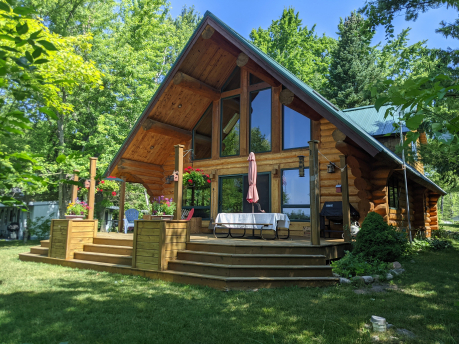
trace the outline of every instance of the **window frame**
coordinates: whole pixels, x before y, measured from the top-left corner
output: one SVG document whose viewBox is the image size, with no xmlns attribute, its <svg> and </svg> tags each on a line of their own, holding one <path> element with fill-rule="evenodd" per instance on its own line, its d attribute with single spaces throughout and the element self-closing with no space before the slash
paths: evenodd
<svg viewBox="0 0 460 344">
<path fill-rule="evenodd" d="M 195 157 L 195 131 L 196 129 L 200 124 L 203 121 L 204 117 L 209 109 L 211 109 L 211 128 L 213 124 L 212 122 L 213 118 L 212 113 L 212 101 L 211 103 L 206 109 L 200 119 L 197 123 L 192 130 L 192 146 L 193 150 L 192 161 L 198 161 L 212 159 L 213 153 L 212 141 L 213 133 L 211 129 L 211 155 L 209 158 L 197 159 Z"/>
<path fill-rule="evenodd" d="M 241 68 L 237 66 L 236 66 L 221 88 L 221 93 L 235 91 L 233 90 L 241 89 L 242 87 L 241 72 Z M 231 81 L 234 76 L 239 70 L 240 74 L 240 86 L 232 90 L 228 90 L 226 91 L 224 90 L 228 85 Z"/>
<path fill-rule="evenodd" d="M 241 174 L 221 175 L 218 176 L 218 193 L 217 197 L 218 207 L 218 213 L 221 213 L 221 206 L 220 202 L 222 193 L 222 185 L 221 180 L 225 178 L 242 177 L 244 183 L 244 177 L 249 175 L 247 174 L 249 173 L 245 173 Z M 269 177 L 269 183 L 268 181 L 269 187 L 268 194 L 270 195 L 268 196 L 269 202 L 269 212 L 271 212 L 272 206 L 272 179 L 271 172 L 269 171 L 267 172 L 259 172 L 256 174 L 261 175 L 268 175 Z M 246 201 L 245 200 L 245 196 L 243 193 L 243 197 L 242 202 Z M 244 185 L 243 188 L 244 190 Z"/>
<path fill-rule="evenodd" d="M 392 176 L 388 179 L 387 183 L 388 193 L 388 205 L 390 209 L 394 209 L 396 210 L 400 209 L 399 199 L 400 195 L 399 179 L 394 176 Z M 390 188 L 393 189 L 392 197 L 390 197 Z M 394 186 L 396 183 L 396 187 Z"/>
<path fill-rule="evenodd" d="M 281 118 L 282 122 L 282 126 L 281 141 L 282 139 L 281 146 L 283 151 L 286 151 L 300 149 L 304 149 L 309 148 L 309 146 L 308 142 L 306 146 L 290 148 L 285 148 L 284 139 L 284 131 L 285 125 L 284 121 L 285 115 L 285 109 L 286 105 L 282 105 L 282 111 L 281 109 L 282 114 Z M 299 113 L 299 115 L 301 115 L 305 117 L 309 120 L 310 120 L 310 140 L 312 140 L 312 120 L 309 118 Z M 293 111 L 296 111 L 294 110 L 290 109 Z"/>
<path fill-rule="evenodd" d="M 281 213 L 285 213 L 283 211 L 284 208 L 302 208 L 311 209 L 311 204 L 306 205 L 304 204 L 293 204 L 283 205 L 283 175 L 284 171 L 289 170 L 297 170 L 298 172 L 298 168 L 283 168 L 285 169 L 281 169 L 280 174 L 281 172 L 280 185 L 280 193 L 281 191 L 280 198 L 280 205 Z M 290 222 L 306 222 L 310 223 L 311 221 L 311 213 L 310 215 L 310 220 L 290 220 Z M 305 167 L 305 170 L 309 170 L 309 167 Z M 309 184 L 309 179 L 305 177 L 305 178 Z M 305 174 L 309 176 L 309 171 Z"/>
<path fill-rule="evenodd" d="M 224 98 L 221 98 L 220 103 L 220 120 L 219 145 L 219 157 L 224 158 L 231 157 L 240 156 L 241 150 L 241 119 L 241 94 L 237 94 L 232 96 Z M 239 150 L 237 154 L 231 155 L 222 155 L 223 130 L 223 106 L 224 100 L 230 99 L 240 97 L 240 118 L 237 120 L 240 122 L 239 137 L 238 144 L 239 142 Z"/>
<path fill-rule="evenodd" d="M 251 93 L 264 91 L 266 90 L 270 90 L 270 150 L 266 151 L 256 152 L 253 152 L 259 154 L 264 153 L 268 153 L 272 152 L 273 148 L 272 139 L 272 134 L 273 130 L 272 125 L 272 117 L 273 115 L 272 110 L 272 106 L 273 100 L 272 102 L 273 91 L 271 87 L 266 87 L 266 88 L 250 91 L 248 93 L 249 104 L 248 105 L 250 110 L 251 106 Z M 249 150 L 251 153 L 251 141 L 252 119 L 252 115 L 251 113 L 250 115 L 248 110 L 249 118 L 249 131 L 248 129 L 249 137 Z M 257 85 L 261 83 L 256 84 Z"/>
</svg>

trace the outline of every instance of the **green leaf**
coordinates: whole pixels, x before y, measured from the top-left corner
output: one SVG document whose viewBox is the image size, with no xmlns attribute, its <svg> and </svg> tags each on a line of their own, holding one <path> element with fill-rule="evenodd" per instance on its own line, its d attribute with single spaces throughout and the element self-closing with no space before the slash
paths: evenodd
<svg viewBox="0 0 460 344">
<path fill-rule="evenodd" d="M 12 41 L 15 41 L 15 38 L 9 35 L 5 34 L 1 34 L 0 37 L 0 39 Z"/>
<path fill-rule="evenodd" d="M 17 129 L 7 126 L 3 126 L 2 129 L 11 133 L 15 134 L 19 134 L 19 135 L 23 134 L 23 131 L 21 131 Z"/>
<path fill-rule="evenodd" d="M 39 59 L 35 61 L 34 64 L 43 64 L 49 62 L 49 60 L 45 59 Z"/>
<path fill-rule="evenodd" d="M 26 43 L 27 45 L 27 40 L 22 40 L 20 41 L 19 41 L 15 43 L 16 47 L 21 47 L 25 45 Z"/>
<path fill-rule="evenodd" d="M 14 8 L 13 12 L 20 15 L 26 15 L 31 13 L 34 12 L 34 9 L 30 7 L 17 7 L 15 8 Z"/>
<path fill-rule="evenodd" d="M 23 56 L 17 59 L 14 59 L 15 63 L 22 67 L 27 68 L 29 65 L 28 61 L 26 57 Z"/>
<path fill-rule="evenodd" d="M 44 40 L 41 40 L 36 42 L 43 46 L 46 50 L 53 51 L 57 51 L 57 49 L 53 44 L 49 42 Z"/>
<path fill-rule="evenodd" d="M 386 97 L 381 97 L 383 98 L 378 98 L 375 102 L 375 107 L 378 112 L 380 108 L 380 107 L 384 105 L 384 104 L 388 102 L 388 98 Z"/>
<path fill-rule="evenodd" d="M 27 95 L 27 93 L 26 92 L 18 91 L 14 91 L 12 92 L 15 99 L 21 101 L 25 99 Z"/>
<path fill-rule="evenodd" d="M 37 47 L 32 54 L 33 59 L 34 58 L 38 58 L 42 53 L 43 49 L 39 47 Z"/>
<path fill-rule="evenodd" d="M 442 125 L 441 123 L 432 123 L 432 130 L 435 131 L 441 131 L 443 126 Z"/>
<path fill-rule="evenodd" d="M 56 120 L 58 119 L 58 118 L 55 113 L 51 108 L 47 107 L 42 107 L 38 109 L 40 110 L 39 111 L 50 116 L 52 118 Z"/>
<path fill-rule="evenodd" d="M 7 69 L 6 67 L 2 67 L 1 69 L 0 67 L 0 76 L 5 76 L 7 73 Z"/>
<path fill-rule="evenodd" d="M 0 48 L 11 52 L 20 52 L 14 48 L 7 46 L 0 46 Z"/>
<path fill-rule="evenodd" d="M 5 3 L 0 1 L 0 10 L 2 10 L 6 12 L 11 12 L 11 10 L 10 6 L 7 6 L 9 5 Z"/>
<path fill-rule="evenodd" d="M 25 56 L 30 63 L 33 63 L 34 61 L 33 57 L 32 56 L 29 51 L 26 51 Z"/>
<path fill-rule="evenodd" d="M 23 24 L 21 24 L 23 25 L 19 24 L 16 26 L 16 30 L 19 35 L 22 35 L 28 32 L 29 28 L 27 22 Z"/>
<path fill-rule="evenodd" d="M 413 116 L 412 116 L 407 119 L 406 120 L 406 127 L 410 129 L 411 130 L 416 130 L 420 126 L 424 119 L 424 115 L 415 115 Z"/>
<path fill-rule="evenodd" d="M 62 163 L 66 160 L 66 156 L 64 154 L 60 154 L 56 159 L 56 162 L 60 164 L 61 163 Z"/>
<path fill-rule="evenodd" d="M 41 29 L 33 33 L 29 36 L 29 39 L 33 40 L 37 39 L 40 34 L 42 31 Z"/>
</svg>

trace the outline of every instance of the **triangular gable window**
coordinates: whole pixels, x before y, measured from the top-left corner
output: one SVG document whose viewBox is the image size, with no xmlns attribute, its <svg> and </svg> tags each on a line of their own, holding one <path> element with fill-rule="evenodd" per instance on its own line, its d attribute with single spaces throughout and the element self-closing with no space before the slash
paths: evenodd
<svg viewBox="0 0 460 344">
<path fill-rule="evenodd" d="M 240 67 L 236 67 L 222 88 L 222 92 L 234 90 L 240 88 L 240 84 L 241 78 Z"/>
<path fill-rule="evenodd" d="M 263 82 L 263 80 L 262 80 L 256 76 L 252 74 L 250 74 L 250 85 L 253 85 L 258 84 Z"/>
</svg>

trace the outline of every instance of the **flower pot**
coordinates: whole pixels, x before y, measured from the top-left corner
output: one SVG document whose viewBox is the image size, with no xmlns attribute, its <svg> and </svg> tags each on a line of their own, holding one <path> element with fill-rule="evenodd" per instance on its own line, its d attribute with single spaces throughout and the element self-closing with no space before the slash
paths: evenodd
<svg viewBox="0 0 460 344">
<path fill-rule="evenodd" d="M 86 216 L 84 215 L 65 215 L 65 218 L 68 220 L 84 220 Z"/>
</svg>

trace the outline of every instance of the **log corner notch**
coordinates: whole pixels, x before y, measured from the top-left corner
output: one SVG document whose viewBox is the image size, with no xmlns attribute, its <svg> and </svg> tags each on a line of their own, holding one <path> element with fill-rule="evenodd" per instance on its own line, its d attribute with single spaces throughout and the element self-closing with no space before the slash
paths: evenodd
<svg viewBox="0 0 460 344">
<path fill-rule="evenodd" d="M 178 86 L 189 90 L 195 93 L 205 97 L 213 101 L 220 99 L 221 93 L 216 89 L 199 80 L 192 77 L 182 72 L 177 72 L 173 79 L 173 83 Z"/>
<path fill-rule="evenodd" d="M 273 87 L 277 87 L 281 85 L 281 83 L 273 77 L 251 59 L 244 53 L 242 52 L 237 56 L 236 65 L 241 68 L 246 68 L 249 72 L 267 83 Z"/>
<path fill-rule="evenodd" d="M 283 89 L 280 93 L 279 99 L 281 104 L 286 106 L 295 111 L 309 118 L 314 121 L 319 121 L 322 117 L 315 111 L 301 100 L 291 91 L 287 89 Z"/>
</svg>

